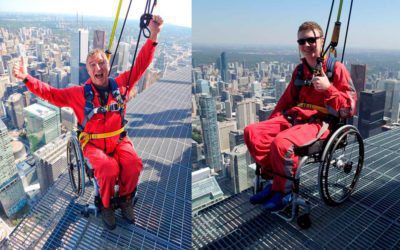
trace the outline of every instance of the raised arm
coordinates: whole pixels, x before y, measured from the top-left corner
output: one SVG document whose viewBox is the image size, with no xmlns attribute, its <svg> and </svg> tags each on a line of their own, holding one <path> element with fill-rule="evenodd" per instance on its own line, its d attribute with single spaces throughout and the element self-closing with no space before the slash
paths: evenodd
<svg viewBox="0 0 400 250">
<path fill-rule="evenodd" d="M 80 87 L 75 87 L 63 89 L 58 89 L 51 86 L 29 75 L 25 70 L 24 62 L 21 56 L 21 60 L 13 66 L 13 74 L 15 78 L 25 83 L 27 87 L 32 93 L 56 106 L 61 107 L 71 107 L 71 103 L 77 103 L 80 95 L 76 93 L 83 93 L 83 89 Z"/>
<path fill-rule="evenodd" d="M 161 30 L 163 24 L 163 20 L 160 16 L 154 15 L 148 26 L 151 33 L 150 37 L 148 38 L 146 42 L 141 49 L 137 57 L 133 67 L 130 79 L 129 88 L 127 92 L 128 94 L 136 83 L 138 81 L 152 61 L 155 52 L 155 48 L 157 44 L 158 39 L 158 35 Z M 128 70 L 118 76 L 116 79 L 119 85 L 126 87 L 129 77 L 130 71 Z"/>
</svg>

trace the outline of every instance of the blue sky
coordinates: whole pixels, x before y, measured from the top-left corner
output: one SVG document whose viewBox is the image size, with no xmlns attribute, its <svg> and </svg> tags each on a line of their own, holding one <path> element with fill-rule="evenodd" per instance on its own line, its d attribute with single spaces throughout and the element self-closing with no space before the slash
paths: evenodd
<svg viewBox="0 0 400 250">
<path fill-rule="evenodd" d="M 304 21 L 313 20 L 319 23 L 325 31 L 332 1 L 328 0 L 253 0 L 249 1 L 243 0 L 192 0 L 193 15 L 192 28 L 193 44 L 233 44 L 286 45 L 296 45 L 297 33 L 298 26 Z M 355 48 L 400 49 L 400 1 L 388 0 L 354 0 L 348 37 L 347 46 Z M 341 38 L 344 38 L 347 21 L 350 0 L 344 0 L 341 18 L 342 26 Z M 339 1 L 336 0 L 332 16 L 330 31 L 337 16 Z"/>
<path fill-rule="evenodd" d="M 76 14 L 77 12 L 81 15 L 99 16 L 110 17 L 114 17 L 116 12 L 116 8 L 118 4 L 119 0 L 0 0 L 0 12 L 30 12 L 57 13 Z M 191 27 L 192 15 L 191 9 L 192 0 L 158 0 L 157 5 L 153 13 L 161 15 L 166 23 L 171 24 L 188 27 Z M 132 3 L 129 17 L 133 19 L 138 19 L 143 12 L 146 0 L 133 0 Z M 121 9 L 120 18 L 124 17 L 130 1 L 125 0 Z"/>
</svg>

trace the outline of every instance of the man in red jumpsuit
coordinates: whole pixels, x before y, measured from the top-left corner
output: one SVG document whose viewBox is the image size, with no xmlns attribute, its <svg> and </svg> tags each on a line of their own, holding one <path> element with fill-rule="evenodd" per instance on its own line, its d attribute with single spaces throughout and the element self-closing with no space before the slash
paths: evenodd
<svg viewBox="0 0 400 250">
<path fill-rule="evenodd" d="M 137 185 L 139 176 L 142 169 L 142 162 L 135 151 L 132 143 L 127 136 L 122 136 L 123 118 L 121 112 L 95 113 L 86 123 L 82 132 L 89 134 L 108 134 L 107 138 L 97 139 L 91 139 L 83 146 L 83 153 L 92 167 L 100 188 L 100 195 L 103 203 L 102 218 L 106 227 L 113 230 L 116 226 L 114 210 L 110 205 L 110 200 L 114 193 L 114 187 L 118 179 L 119 188 L 118 195 L 127 199 L 120 199 L 119 205 L 121 209 L 122 216 L 130 223 L 134 223 L 134 214 L 131 197 Z M 84 85 L 90 84 L 93 96 L 92 104 L 94 108 L 107 105 L 111 106 L 117 103 L 112 90 L 112 85 L 119 90 L 121 94 L 126 94 L 126 100 L 121 105 L 125 108 L 130 92 L 152 61 L 157 43 L 158 34 L 162 27 L 163 21 L 161 17 L 154 15 L 149 24 L 151 35 L 141 49 L 133 67 L 129 86 L 128 84 L 129 70 L 117 76 L 113 85 L 108 78 L 110 67 L 109 62 L 104 52 L 98 49 L 89 53 L 86 65 L 90 78 Z M 14 66 L 13 71 L 15 77 L 24 82 L 29 90 L 36 95 L 59 107 L 71 107 L 74 111 L 81 126 L 85 119 L 85 108 L 87 108 L 87 98 L 84 86 L 78 86 L 62 89 L 54 88 L 25 73 L 23 59 L 20 63 Z"/>
<path fill-rule="evenodd" d="M 322 120 L 329 114 L 338 117 L 351 117 L 355 111 L 356 93 L 348 71 L 341 62 L 335 62 L 332 80 L 331 83 L 326 75 L 327 67 L 327 57 L 323 62 L 321 74 L 317 76 L 312 73 L 317 66 L 317 59 L 320 55 L 324 41 L 322 28 L 316 22 L 305 22 L 298 29 L 298 38 L 299 50 L 303 56 L 302 61 L 293 72 L 291 80 L 288 86 L 268 120 L 247 126 L 244 131 L 245 142 L 251 155 L 261 167 L 261 174 L 265 176 L 269 171 L 285 176 L 291 176 L 296 170 L 298 163 L 298 158 L 294 153 L 294 147 L 305 146 L 315 141 L 319 138 L 326 138 L 329 134 L 329 129 L 324 130 Z M 267 185 L 262 191 L 250 198 L 250 202 L 263 204 L 264 208 L 272 211 L 281 209 L 283 205 L 282 199 L 292 189 L 292 182 L 275 174 L 272 185 Z M 302 69 L 302 80 L 311 80 L 311 85 L 298 87 L 294 84 L 298 75 L 297 71 Z M 301 107 L 300 103 L 312 104 L 314 106 L 307 108 Z"/>
</svg>

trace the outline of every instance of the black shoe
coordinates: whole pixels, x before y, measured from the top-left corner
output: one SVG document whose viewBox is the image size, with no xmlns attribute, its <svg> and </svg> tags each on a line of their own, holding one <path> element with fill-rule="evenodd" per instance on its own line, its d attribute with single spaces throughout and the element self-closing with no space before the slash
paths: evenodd
<svg viewBox="0 0 400 250">
<path fill-rule="evenodd" d="M 119 208 L 120 206 L 122 216 L 128 223 L 133 224 L 135 223 L 135 219 L 134 210 L 132 204 L 132 199 L 130 195 L 126 197 L 125 201 L 121 201 L 119 204 Z"/>
<path fill-rule="evenodd" d="M 113 208 L 105 208 L 103 207 L 101 211 L 102 216 L 102 220 L 105 227 L 110 230 L 114 230 L 116 227 L 116 222 L 114 210 Z"/>
</svg>

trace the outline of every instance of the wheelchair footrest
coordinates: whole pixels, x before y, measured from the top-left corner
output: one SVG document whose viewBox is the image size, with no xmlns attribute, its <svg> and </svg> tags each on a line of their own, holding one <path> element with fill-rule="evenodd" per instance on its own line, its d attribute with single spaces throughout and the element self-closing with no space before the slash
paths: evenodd
<svg viewBox="0 0 400 250">
<path fill-rule="evenodd" d="M 100 211 L 100 208 L 95 206 L 94 204 L 89 204 L 85 206 L 81 212 L 82 215 L 87 218 L 91 215 L 89 214 L 94 214 L 96 218 Z"/>
<path fill-rule="evenodd" d="M 275 214 L 281 218 L 288 222 L 292 222 L 293 221 L 299 216 L 300 208 L 301 206 L 302 210 L 302 214 L 309 214 L 310 212 L 310 204 L 309 202 L 305 200 L 297 194 L 291 194 L 291 200 L 283 209 L 279 211 L 273 212 L 271 213 Z M 283 198 L 286 199 L 287 197 Z"/>
</svg>

